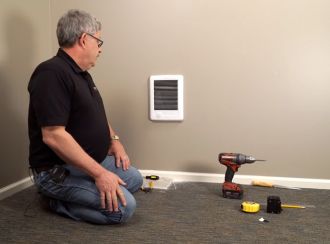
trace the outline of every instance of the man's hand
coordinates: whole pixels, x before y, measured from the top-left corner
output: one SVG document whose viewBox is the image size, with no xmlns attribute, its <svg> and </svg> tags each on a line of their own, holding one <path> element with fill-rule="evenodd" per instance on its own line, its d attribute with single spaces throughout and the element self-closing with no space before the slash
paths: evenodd
<svg viewBox="0 0 330 244">
<path fill-rule="evenodd" d="M 116 161 L 116 167 L 120 167 L 122 164 L 123 169 L 126 170 L 129 168 L 130 164 L 130 160 L 127 154 L 126 153 L 124 148 L 120 141 L 116 140 L 113 140 L 112 143 L 111 147 L 109 150 L 108 154 L 114 156 Z"/>
<path fill-rule="evenodd" d="M 105 169 L 85 152 L 70 134 L 66 130 L 64 126 L 50 126 L 46 127 L 42 127 L 42 131 L 43 141 L 60 157 L 65 161 L 81 169 L 89 175 L 94 178 L 96 186 L 100 193 L 101 205 L 102 209 L 107 207 L 110 211 L 118 211 L 118 197 L 122 204 L 126 207 L 126 199 L 121 189 L 120 185 L 126 185 L 126 183 L 115 174 Z M 125 153 L 124 149 L 122 153 Z"/>
<path fill-rule="evenodd" d="M 102 174 L 95 178 L 95 183 L 100 193 L 100 196 L 101 206 L 103 209 L 107 208 L 110 212 L 115 211 L 117 212 L 119 210 L 118 205 L 118 197 L 121 202 L 125 207 L 126 205 L 126 200 L 123 192 L 120 187 L 120 185 L 126 185 L 126 183 L 116 175 L 113 173 L 105 170 Z"/>
</svg>

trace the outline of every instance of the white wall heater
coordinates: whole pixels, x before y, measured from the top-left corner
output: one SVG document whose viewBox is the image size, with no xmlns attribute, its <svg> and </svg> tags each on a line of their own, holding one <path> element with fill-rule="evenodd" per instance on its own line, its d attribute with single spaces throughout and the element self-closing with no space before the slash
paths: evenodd
<svg viewBox="0 0 330 244">
<path fill-rule="evenodd" d="M 184 84 L 184 79 L 182 75 L 152 75 L 149 80 L 150 84 L 149 88 L 150 96 L 149 95 L 150 103 L 150 119 L 157 121 L 182 121 L 184 118 L 183 93 Z"/>
</svg>

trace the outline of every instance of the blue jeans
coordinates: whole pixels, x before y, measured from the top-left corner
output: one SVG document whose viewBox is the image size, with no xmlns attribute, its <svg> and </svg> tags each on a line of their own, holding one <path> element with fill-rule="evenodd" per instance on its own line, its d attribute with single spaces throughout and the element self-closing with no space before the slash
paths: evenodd
<svg viewBox="0 0 330 244">
<path fill-rule="evenodd" d="M 43 171 L 35 176 L 35 181 L 40 193 L 50 198 L 50 209 L 61 215 L 67 216 L 75 220 L 85 221 L 97 224 L 114 224 L 126 222 L 134 213 L 136 206 L 136 201 L 132 194 L 138 190 L 142 185 L 143 179 L 139 171 L 135 168 L 131 166 L 125 172 L 121 167 L 117 168 L 115 165 L 115 158 L 112 156 L 107 156 L 101 164 L 103 167 L 119 176 L 127 185 L 125 186 L 120 186 L 125 196 L 127 204 L 125 208 L 118 199 L 119 208 L 119 212 L 111 211 L 101 208 L 99 192 L 95 184 L 94 179 L 76 167 L 69 165 L 62 165 L 70 172 L 62 182 L 55 182 L 48 171 Z"/>
</svg>

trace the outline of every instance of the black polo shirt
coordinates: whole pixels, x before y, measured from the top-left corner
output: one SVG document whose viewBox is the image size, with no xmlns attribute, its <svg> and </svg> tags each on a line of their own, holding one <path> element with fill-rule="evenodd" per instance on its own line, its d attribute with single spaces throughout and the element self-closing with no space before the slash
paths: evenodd
<svg viewBox="0 0 330 244">
<path fill-rule="evenodd" d="M 61 164 L 65 163 L 42 141 L 42 136 L 41 127 L 48 126 L 65 126 L 67 132 L 71 134 L 81 147 L 94 159 L 99 163 L 105 159 L 110 145 L 110 134 L 105 111 L 102 99 L 94 83 L 90 74 L 86 71 L 82 71 L 70 56 L 60 48 L 56 56 L 42 63 L 36 68 L 31 77 L 28 87 L 30 98 L 28 121 L 30 142 L 29 155 L 29 162 L 32 167 L 37 167 L 46 165 Z"/>
</svg>

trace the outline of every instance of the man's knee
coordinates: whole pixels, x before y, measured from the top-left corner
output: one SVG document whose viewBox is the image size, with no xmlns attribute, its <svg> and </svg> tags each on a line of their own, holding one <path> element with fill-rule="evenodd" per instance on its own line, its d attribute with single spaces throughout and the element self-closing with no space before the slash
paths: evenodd
<svg viewBox="0 0 330 244">
<path fill-rule="evenodd" d="M 132 167 L 131 166 L 130 173 L 130 177 L 128 187 L 127 189 L 131 192 L 133 193 L 139 190 L 141 187 L 143 183 L 143 178 L 141 174 L 136 168 Z"/>
<path fill-rule="evenodd" d="M 121 218 L 120 223 L 124 223 L 128 221 L 133 215 L 135 211 L 136 207 L 136 201 L 134 197 L 130 194 L 128 195 L 126 195 L 126 206 L 121 208 L 122 217 Z"/>
<path fill-rule="evenodd" d="M 135 211 L 136 207 L 136 202 L 134 198 L 131 194 L 125 194 L 126 200 L 126 206 L 121 206 L 119 212 L 108 212 L 110 211 L 103 212 L 106 217 L 106 223 L 100 223 L 103 224 L 119 224 L 124 223 L 129 221 L 129 220 L 133 215 Z"/>
</svg>

